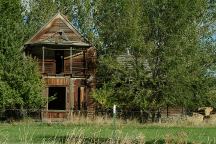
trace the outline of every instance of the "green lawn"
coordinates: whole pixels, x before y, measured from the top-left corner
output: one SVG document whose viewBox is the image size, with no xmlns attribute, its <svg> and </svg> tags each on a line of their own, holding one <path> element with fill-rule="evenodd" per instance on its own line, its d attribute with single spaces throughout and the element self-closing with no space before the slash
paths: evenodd
<svg viewBox="0 0 216 144">
<path fill-rule="evenodd" d="M 105 142 L 109 139 L 113 138 L 118 139 L 140 139 L 144 137 L 145 143 L 152 143 L 156 141 L 159 143 L 164 143 L 164 139 L 169 140 L 174 139 L 178 141 L 185 140 L 190 143 L 194 142 L 207 143 L 216 143 L 216 127 L 178 127 L 156 126 L 152 125 L 126 124 L 119 125 L 116 127 L 115 136 L 113 134 L 113 126 L 108 124 L 73 124 L 56 124 L 32 123 L 26 124 L 20 123 L 10 124 L 2 123 L 0 126 L 0 143 L 61 143 L 65 143 L 72 140 L 77 141 L 81 139 L 86 140 L 86 143 L 93 143 L 93 140 L 97 140 L 96 143 L 100 143 Z M 68 139 L 71 138 L 71 140 Z"/>
</svg>

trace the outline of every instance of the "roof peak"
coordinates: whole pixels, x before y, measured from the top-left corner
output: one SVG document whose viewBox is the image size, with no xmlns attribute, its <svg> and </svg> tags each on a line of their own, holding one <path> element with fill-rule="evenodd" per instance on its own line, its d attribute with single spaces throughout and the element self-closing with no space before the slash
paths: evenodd
<svg viewBox="0 0 216 144">
<path fill-rule="evenodd" d="M 38 44 L 38 43 L 42 44 L 46 41 L 47 41 L 48 39 L 49 43 L 58 44 L 63 44 L 66 40 L 68 44 L 70 41 L 72 46 L 73 45 L 72 41 L 80 42 L 78 43 L 90 44 L 80 33 L 71 23 L 65 15 L 60 12 L 57 12 L 39 31 L 32 37 L 30 39 L 25 45 Z M 59 33 L 61 35 L 56 35 Z M 63 36 L 62 34 L 63 32 Z M 63 42 L 62 40 L 63 38 Z"/>
</svg>

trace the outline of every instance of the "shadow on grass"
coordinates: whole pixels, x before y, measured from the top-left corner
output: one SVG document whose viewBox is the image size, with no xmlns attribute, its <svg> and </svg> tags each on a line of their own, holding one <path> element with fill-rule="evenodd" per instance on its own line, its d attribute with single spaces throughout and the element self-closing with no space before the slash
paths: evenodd
<svg viewBox="0 0 216 144">
<path fill-rule="evenodd" d="M 63 144 L 68 143 L 74 142 L 78 142 L 84 144 L 89 144 L 94 143 L 98 144 L 102 143 L 106 144 L 106 143 L 110 144 L 109 143 L 115 144 L 116 143 L 125 143 L 125 139 L 123 140 L 119 139 L 105 138 L 98 138 L 88 137 L 70 136 L 52 136 L 46 135 L 48 136 L 39 136 L 34 139 L 34 141 L 38 141 L 36 142 L 42 141 L 46 143 L 51 142 Z M 155 139 L 153 140 L 145 141 L 145 144 L 175 144 L 180 143 L 175 141 L 169 142 L 167 142 L 163 139 Z M 137 144 L 141 144 L 143 143 L 136 139 L 128 139 L 129 143 Z M 192 144 L 192 142 L 185 142 L 188 144 Z"/>
</svg>

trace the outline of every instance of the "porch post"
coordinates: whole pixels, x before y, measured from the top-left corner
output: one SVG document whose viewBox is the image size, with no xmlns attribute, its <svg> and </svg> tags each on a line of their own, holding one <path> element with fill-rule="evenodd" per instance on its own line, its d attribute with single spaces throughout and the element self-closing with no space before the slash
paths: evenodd
<svg viewBox="0 0 216 144">
<path fill-rule="evenodd" d="M 45 53 L 45 47 L 43 45 L 42 50 L 42 55 L 43 53 L 42 60 L 42 73 L 45 73 L 45 66 L 44 62 L 45 56 L 44 57 Z"/>
<path fill-rule="evenodd" d="M 72 77 L 72 47 L 70 47 L 70 73 Z"/>
<path fill-rule="evenodd" d="M 83 71 L 84 73 L 84 77 L 86 77 L 86 50 L 83 50 L 83 69 L 84 67 Z"/>
<path fill-rule="evenodd" d="M 69 89 L 70 99 L 70 118 L 68 118 L 72 120 L 73 118 L 74 102 L 74 81 L 71 77 L 70 79 L 70 85 Z"/>
</svg>

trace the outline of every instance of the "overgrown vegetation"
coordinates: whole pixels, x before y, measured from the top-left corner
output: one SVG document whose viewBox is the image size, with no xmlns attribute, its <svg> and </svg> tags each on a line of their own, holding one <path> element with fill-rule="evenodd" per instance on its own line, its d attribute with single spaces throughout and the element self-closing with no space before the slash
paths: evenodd
<svg viewBox="0 0 216 144">
<path fill-rule="evenodd" d="M 144 1 L 140 0 L 117 0 L 113 1 L 105 0 L 87 0 L 83 1 L 77 0 L 39 0 L 28 0 L 25 7 L 21 1 L 8 1 L 0 0 L 0 10 L 1 21 L 0 30 L 1 36 L 0 59 L 0 108 L 34 108 L 39 107 L 44 103 L 41 94 L 43 88 L 37 68 L 36 64 L 28 57 L 23 57 L 21 48 L 26 40 L 33 34 L 53 15 L 59 11 L 66 15 L 79 30 L 94 44 L 97 49 L 98 55 L 98 66 L 97 70 L 98 88 L 93 94 L 94 98 L 104 107 L 110 107 L 115 104 L 124 109 L 134 109 L 151 110 L 153 113 L 168 105 L 181 106 L 192 110 L 202 106 L 211 106 L 215 107 L 216 102 L 215 91 L 215 39 L 213 38 L 215 33 L 215 11 L 216 2 L 209 0 L 184 0 L 186 1 L 176 0 L 171 1 L 163 0 L 148 0 Z M 24 24 L 23 20 L 24 15 L 28 18 Z"/>
<path fill-rule="evenodd" d="M 25 57 L 22 51 L 22 49 L 24 42 L 29 35 L 28 30 L 32 28 L 27 26 L 23 23 L 23 18 L 21 14 L 23 10 L 20 1 L 6 1 L 0 0 L 0 15 L 1 19 L 0 24 L 0 109 L 11 109 L 34 108 L 40 108 L 43 103 L 44 105 L 43 96 L 42 98 L 43 83 L 36 63 L 29 57 Z"/>
<path fill-rule="evenodd" d="M 97 45 L 99 49 L 99 63 L 98 72 L 99 86 L 93 96 L 104 106 L 110 107 L 114 104 L 121 108 L 132 109 L 138 109 L 151 110 L 154 114 L 155 110 L 160 112 L 160 108 L 168 106 L 182 106 L 188 109 L 193 110 L 201 106 L 215 106 L 215 77 L 209 74 L 209 71 L 215 71 L 215 40 L 213 37 L 215 30 L 215 10 L 216 2 L 203 0 L 198 2 L 194 0 L 187 0 L 183 1 L 177 0 L 170 1 L 162 0 L 149 0 L 145 1 L 137 0 L 132 1 L 128 0 L 106 1 L 102 0 L 95 2 L 95 23 L 97 28 L 98 36 L 101 45 Z"/>
<path fill-rule="evenodd" d="M 33 143 L 41 143 L 48 144 L 46 143 L 59 144 L 69 144 L 100 143 L 117 143 L 124 144 L 122 143 L 133 144 L 135 143 L 140 144 L 152 144 L 150 143 L 165 144 L 163 143 L 169 144 L 178 143 L 176 144 L 185 143 L 207 143 L 205 144 L 215 143 L 215 129 L 213 126 L 204 128 L 200 126 L 199 127 L 189 126 L 179 127 L 173 126 L 159 125 L 146 125 L 144 126 L 137 123 L 133 123 L 125 125 L 121 123 L 116 126 L 115 133 L 112 125 L 103 123 L 99 124 L 95 123 L 95 124 L 90 123 L 90 124 L 81 123 L 73 124 L 68 123 L 54 124 L 29 123 L 25 122 L 26 123 L 22 123 L 2 124 L 0 126 L 1 129 L 0 134 L 0 142 L 3 143 Z"/>
</svg>

